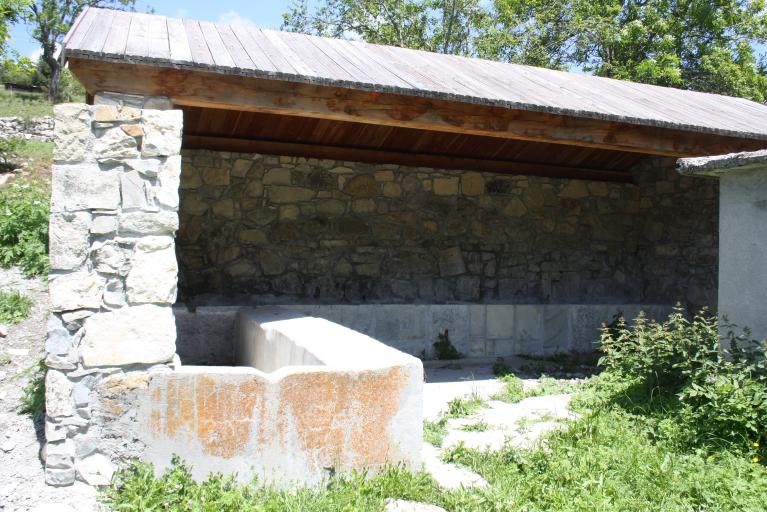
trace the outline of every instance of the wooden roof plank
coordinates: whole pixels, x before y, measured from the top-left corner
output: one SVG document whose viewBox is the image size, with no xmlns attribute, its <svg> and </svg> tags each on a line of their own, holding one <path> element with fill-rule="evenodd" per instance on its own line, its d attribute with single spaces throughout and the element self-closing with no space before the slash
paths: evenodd
<svg viewBox="0 0 767 512">
<path fill-rule="evenodd" d="M 169 35 L 166 18 L 161 16 L 152 15 L 149 19 L 148 31 L 149 45 L 148 56 L 153 59 L 168 60 L 171 54 L 170 50 Z"/>
<path fill-rule="evenodd" d="M 311 43 L 308 36 L 304 34 L 287 32 L 277 32 L 272 34 L 279 38 L 288 46 L 297 52 L 310 67 L 316 71 L 318 75 L 335 80 L 351 82 L 359 82 L 359 79 L 336 62 L 321 50 Z"/>
<path fill-rule="evenodd" d="M 216 27 L 226 49 L 234 62 L 235 67 L 239 69 L 243 69 L 252 70 L 257 68 L 240 41 L 234 33 L 229 25 L 215 24 Z"/>
<path fill-rule="evenodd" d="M 301 57 L 295 51 L 280 38 L 277 32 L 266 29 L 254 29 L 253 34 L 255 39 L 262 48 L 269 49 L 267 53 L 280 72 L 287 73 L 296 73 L 300 75 L 315 77 L 320 76 L 307 61 L 307 56 Z M 281 57 L 277 59 L 277 54 Z"/>
<path fill-rule="evenodd" d="M 126 50 L 129 32 L 133 17 L 131 14 L 123 11 L 116 12 L 111 24 L 109 32 L 102 48 L 103 54 L 111 54 L 124 55 Z"/>
<path fill-rule="evenodd" d="M 183 23 L 186 33 L 188 42 L 191 52 L 193 62 L 204 67 L 212 67 L 214 64 L 214 60 L 198 22 L 185 19 Z"/>
<path fill-rule="evenodd" d="M 206 42 L 214 62 L 216 66 L 224 68 L 236 68 L 235 62 L 229 53 L 214 23 L 206 21 L 201 21 L 199 25 L 203 36 Z"/>
<path fill-rule="evenodd" d="M 330 49 L 336 52 L 368 77 L 373 84 L 379 84 L 385 86 L 404 88 L 412 86 L 384 67 L 368 58 L 364 52 L 359 52 L 351 45 L 347 41 L 327 38 L 313 38 L 312 41 L 319 46 Z"/>
<path fill-rule="evenodd" d="M 94 20 L 99 16 L 102 11 L 101 9 L 89 8 L 83 13 L 81 18 L 74 24 L 72 29 L 65 38 L 67 48 L 69 48 L 81 50 L 81 43 L 91 29 L 93 25 Z"/>
<path fill-rule="evenodd" d="M 125 55 L 133 57 L 143 57 L 145 58 L 149 56 L 149 48 L 150 44 L 149 33 L 149 15 L 142 13 L 133 13 L 126 46 Z"/>
<path fill-rule="evenodd" d="M 83 39 L 80 45 L 83 51 L 91 52 L 97 54 L 101 53 L 112 25 L 116 12 L 114 11 L 100 11 L 96 19 L 91 28 Z"/>
<path fill-rule="evenodd" d="M 239 24 L 231 26 L 232 32 L 241 44 L 253 63 L 256 69 L 270 73 L 277 72 L 277 67 L 271 61 L 265 52 L 256 41 L 251 31 L 244 25 Z"/>
<path fill-rule="evenodd" d="M 182 63 L 193 63 L 192 52 L 187 37 L 187 33 L 182 21 L 179 19 L 173 19 L 169 18 L 167 21 L 167 27 L 170 56 L 171 60 Z"/>
</svg>

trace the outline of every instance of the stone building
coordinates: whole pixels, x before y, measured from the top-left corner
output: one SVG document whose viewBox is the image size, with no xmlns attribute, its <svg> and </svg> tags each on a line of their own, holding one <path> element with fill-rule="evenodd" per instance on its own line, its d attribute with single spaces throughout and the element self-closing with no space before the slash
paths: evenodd
<svg viewBox="0 0 767 512">
<path fill-rule="evenodd" d="M 280 306 L 282 314 L 327 319 L 365 334 L 407 353 L 430 357 L 436 334 L 447 330 L 454 345 L 469 358 L 593 349 L 600 325 L 618 313 L 662 315 L 678 302 L 691 309 L 717 306 L 719 183 L 680 175 L 674 167 L 676 159 L 767 148 L 767 107 L 744 100 L 493 62 L 286 33 L 90 8 L 76 21 L 63 46 L 70 69 L 86 87 L 91 105 L 58 106 L 51 225 L 51 291 L 54 310 L 48 342 L 47 469 L 50 484 L 68 484 L 76 477 L 102 484 L 113 461 L 139 455 L 161 462 L 157 445 L 197 446 L 213 469 L 241 467 L 231 461 L 243 446 L 299 447 L 312 481 L 338 452 L 348 454 L 346 468 L 419 458 L 401 448 L 413 442 L 413 425 L 400 422 L 420 399 L 414 377 L 421 365 L 402 353 L 386 352 L 386 370 L 361 356 L 357 367 L 336 353 L 327 357 L 368 384 L 350 387 L 332 379 L 325 383 L 354 407 L 347 417 L 373 417 L 366 429 L 391 443 L 382 453 L 361 449 L 360 425 L 348 424 L 331 437 L 339 444 L 309 443 L 306 433 L 333 429 L 331 417 L 293 402 L 253 397 L 283 396 L 274 373 L 255 374 L 233 371 L 243 333 L 243 306 Z M 281 412 L 269 442 L 250 431 L 256 416 L 233 417 L 243 403 Z M 314 358 L 300 333 L 288 337 L 303 361 Z M 401 409 L 378 410 L 375 391 L 393 396 Z M 271 468 L 300 479 L 302 469 Z M 203 391 L 213 393 L 215 405 L 198 398 Z"/>
</svg>

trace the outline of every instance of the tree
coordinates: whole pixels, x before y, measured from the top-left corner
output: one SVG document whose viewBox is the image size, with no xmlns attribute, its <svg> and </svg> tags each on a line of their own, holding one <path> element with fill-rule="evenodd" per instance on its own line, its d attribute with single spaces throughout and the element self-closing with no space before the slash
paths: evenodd
<svg viewBox="0 0 767 512">
<path fill-rule="evenodd" d="M 757 48 L 767 42 L 767 11 L 764 0 L 495 0 L 491 2 L 475 0 L 324 0 L 311 12 L 306 0 L 295 0 L 284 17 L 283 29 L 336 37 L 356 38 L 371 42 L 561 69 L 572 69 L 618 79 L 745 97 L 759 101 L 767 101 L 767 61 L 759 59 Z"/>
<path fill-rule="evenodd" d="M 4 52 L 6 44 L 10 36 L 10 26 L 18 21 L 20 18 L 22 10 L 25 6 L 26 0 L 0 0 L 0 52 Z"/>
<path fill-rule="evenodd" d="M 482 7 L 482 0 L 327 0 L 313 12 L 309 11 L 307 0 L 293 0 L 288 12 L 283 15 L 283 30 L 326 36 L 361 39 L 367 42 L 439 52 L 463 55 L 475 55 L 474 43 L 478 34 L 484 31 L 490 20 L 488 11 Z"/>
<path fill-rule="evenodd" d="M 32 36 L 40 43 L 42 51 L 41 59 L 44 64 L 48 82 L 48 99 L 53 102 L 57 96 L 62 73 L 62 66 L 56 50 L 61 44 L 64 37 L 79 14 L 87 7 L 126 8 L 133 8 L 136 0 L 29 0 L 26 4 L 24 18 L 33 28 Z"/>
</svg>

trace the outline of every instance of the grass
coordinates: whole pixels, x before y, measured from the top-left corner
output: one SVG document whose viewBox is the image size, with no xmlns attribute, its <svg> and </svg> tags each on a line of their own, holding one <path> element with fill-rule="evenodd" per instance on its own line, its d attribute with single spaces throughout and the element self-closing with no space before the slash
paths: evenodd
<svg viewBox="0 0 767 512">
<path fill-rule="evenodd" d="M 0 171 L 3 172 L 18 170 L 29 179 L 34 179 L 41 182 L 45 182 L 46 188 L 49 181 L 53 157 L 53 144 L 36 140 L 18 139 L 10 139 L 7 141 L 13 141 L 12 155 L 9 157 L 7 162 L 0 162 Z"/>
<path fill-rule="evenodd" d="M 489 424 L 483 421 L 478 421 L 474 423 L 467 424 L 460 428 L 460 430 L 468 432 L 485 432 L 491 429 Z"/>
<path fill-rule="evenodd" d="M 18 377 L 28 377 L 29 381 L 22 391 L 20 413 L 29 415 L 35 418 L 42 418 L 45 413 L 45 377 L 47 372 L 47 368 L 43 359 L 39 359 L 33 366 L 20 373 Z"/>
<path fill-rule="evenodd" d="M 579 389 L 583 384 L 583 382 L 575 381 L 562 381 L 545 376 L 540 377 L 538 386 L 526 390 L 522 380 L 511 374 L 505 374 L 499 380 L 503 381 L 504 386 L 502 390 L 491 397 L 492 399 L 502 401 L 508 403 L 517 403 L 526 398 L 559 394 L 572 393 Z"/>
<path fill-rule="evenodd" d="M 0 117 L 19 117 L 27 119 L 53 115 L 53 105 L 47 101 L 46 96 L 42 93 L 13 92 L 0 90 Z"/>
<path fill-rule="evenodd" d="M 448 433 L 446 422 L 447 422 L 446 418 L 442 418 L 436 422 L 425 420 L 423 426 L 423 440 L 436 447 L 441 447 L 444 440 Z"/>
<path fill-rule="evenodd" d="M 486 406 L 486 402 L 476 393 L 473 393 L 464 397 L 459 397 L 448 402 L 448 410 L 443 415 L 443 417 L 448 419 L 453 418 L 460 418 L 469 416 Z"/>
<path fill-rule="evenodd" d="M 33 306 L 33 302 L 30 298 L 16 290 L 10 291 L 0 290 L 0 323 L 7 324 L 15 324 L 20 322 L 27 318 Z"/>
<path fill-rule="evenodd" d="M 654 438 L 648 420 L 613 406 L 604 406 L 593 398 L 598 382 L 581 390 L 579 396 L 581 419 L 569 422 L 563 430 L 549 434 L 544 447 L 528 451 L 507 447 L 497 452 L 476 451 L 459 444 L 446 451 L 444 459 L 467 467 L 483 476 L 490 484 L 488 488 L 452 491 L 438 488 L 429 476 L 394 467 L 365 480 L 364 474 L 341 475 L 325 486 L 286 492 L 254 484 L 238 485 L 230 479 L 215 476 L 202 483 L 193 483 L 188 468 L 179 462 L 161 477 L 155 477 L 148 465 L 136 464 L 121 473 L 105 496 L 105 502 L 112 510 L 333 511 L 381 511 L 386 498 L 407 499 L 441 506 L 449 511 L 485 512 L 496 511 L 540 512 L 629 511 L 688 512 L 692 511 L 755 512 L 764 510 L 764 498 L 767 494 L 767 467 L 727 452 L 711 455 L 695 451 L 679 451 Z"/>
</svg>

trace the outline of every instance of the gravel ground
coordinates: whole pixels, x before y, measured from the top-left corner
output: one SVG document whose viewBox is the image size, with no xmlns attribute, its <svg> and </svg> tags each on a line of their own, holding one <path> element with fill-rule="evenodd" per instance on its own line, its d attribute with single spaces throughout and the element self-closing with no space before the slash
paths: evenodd
<svg viewBox="0 0 767 512">
<path fill-rule="evenodd" d="M 49 312 L 49 299 L 45 283 L 39 279 L 25 279 L 17 269 L 0 269 L 0 289 L 17 289 L 34 300 L 34 307 L 29 317 L 19 324 L 8 326 L 8 335 L 0 340 L 0 511 L 52 511 L 65 512 L 71 510 L 87 512 L 96 509 L 96 494 L 90 487 L 79 483 L 72 487 L 58 488 L 47 486 L 44 481 L 44 471 L 40 456 L 43 436 L 42 423 L 33 421 L 30 417 L 18 413 L 22 391 L 28 380 L 23 371 L 33 366 L 43 356 L 46 325 Z"/>
</svg>

